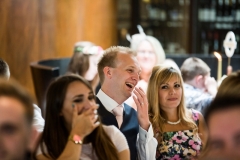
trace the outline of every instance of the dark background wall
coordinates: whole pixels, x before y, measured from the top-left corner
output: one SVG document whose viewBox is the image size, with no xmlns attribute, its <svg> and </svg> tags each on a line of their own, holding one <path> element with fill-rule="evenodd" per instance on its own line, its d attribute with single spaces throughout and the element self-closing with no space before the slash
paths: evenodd
<svg viewBox="0 0 240 160">
<path fill-rule="evenodd" d="M 28 89 L 30 93 L 34 96 L 33 84 L 29 66 L 30 62 L 37 61 L 43 59 L 66 57 L 70 57 L 72 54 L 72 50 L 73 46 L 76 41 L 86 40 L 91 41 L 101 46 L 105 49 L 112 45 L 116 44 L 116 1 L 110 0 L 99 1 L 85 0 L 0 0 L 0 58 L 4 59 L 9 64 L 11 72 L 11 77 L 19 81 L 22 85 Z"/>
</svg>

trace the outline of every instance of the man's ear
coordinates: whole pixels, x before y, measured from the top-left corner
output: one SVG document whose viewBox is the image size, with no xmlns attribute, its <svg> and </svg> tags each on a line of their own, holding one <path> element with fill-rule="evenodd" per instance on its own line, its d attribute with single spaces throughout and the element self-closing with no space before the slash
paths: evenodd
<svg viewBox="0 0 240 160">
<path fill-rule="evenodd" d="M 39 134 L 40 136 L 40 134 L 34 126 L 32 126 L 31 129 L 29 137 L 28 150 L 32 152 L 33 150 L 34 152 L 34 150 L 37 146 L 38 141 L 40 137 Z"/>
<path fill-rule="evenodd" d="M 111 79 L 112 77 L 112 72 L 111 68 L 106 66 L 107 67 L 104 67 L 103 71 L 106 78 Z"/>
<path fill-rule="evenodd" d="M 195 82 L 197 86 L 201 86 L 203 82 L 204 77 L 201 75 L 197 75 L 195 78 Z"/>
</svg>

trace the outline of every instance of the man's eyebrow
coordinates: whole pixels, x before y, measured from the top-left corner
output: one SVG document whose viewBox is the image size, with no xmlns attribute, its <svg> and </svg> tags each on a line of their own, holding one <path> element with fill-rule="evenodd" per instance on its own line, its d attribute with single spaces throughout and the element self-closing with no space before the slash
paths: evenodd
<svg viewBox="0 0 240 160">
<path fill-rule="evenodd" d="M 135 69 L 139 69 L 135 66 L 128 66 L 127 68 Z M 141 73 L 142 70 L 141 69 L 140 67 L 138 73 Z"/>
<path fill-rule="evenodd" d="M 6 122 L 0 126 L 0 131 L 1 129 L 12 128 L 16 128 L 16 129 L 20 127 L 18 125 L 11 122 Z"/>
<path fill-rule="evenodd" d="M 134 66 L 127 66 L 130 68 L 137 68 Z"/>
<path fill-rule="evenodd" d="M 221 145 L 224 145 L 224 143 L 222 139 L 221 138 L 217 138 L 215 139 L 209 139 L 209 144 L 210 146 L 214 144 L 215 145 L 219 145 L 217 146 Z"/>
<path fill-rule="evenodd" d="M 240 139 L 240 130 L 236 132 L 233 137 L 234 140 Z"/>
</svg>

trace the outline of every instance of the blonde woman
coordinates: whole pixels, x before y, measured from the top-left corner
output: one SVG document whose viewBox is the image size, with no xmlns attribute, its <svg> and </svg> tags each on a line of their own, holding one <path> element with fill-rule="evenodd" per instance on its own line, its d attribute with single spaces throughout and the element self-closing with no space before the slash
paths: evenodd
<svg viewBox="0 0 240 160">
<path fill-rule="evenodd" d="M 165 65 L 158 65 L 153 68 L 151 77 L 150 78 L 147 91 L 147 95 L 149 106 L 149 111 L 150 119 L 152 123 L 154 131 L 154 135 L 158 142 L 156 154 L 156 159 L 172 159 L 170 158 L 179 159 L 188 159 L 197 157 L 205 144 L 207 139 L 207 131 L 206 127 L 205 122 L 201 113 L 195 110 L 188 110 L 185 106 L 184 102 L 184 98 L 183 81 L 180 72 L 172 67 Z"/>
</svg>

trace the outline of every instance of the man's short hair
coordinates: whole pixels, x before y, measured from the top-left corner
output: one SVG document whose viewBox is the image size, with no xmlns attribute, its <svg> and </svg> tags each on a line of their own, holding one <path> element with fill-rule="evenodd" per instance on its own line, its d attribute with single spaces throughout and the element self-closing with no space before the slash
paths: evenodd
<svg viewBox="0 0 240 160">
<path fill-rule="evenodd" d="M 215 113 L 219 111 L 223 111 L 235 108 L 239 108 L 240 110 L 240 98 L 237 96 L 234 97 L 225 95 L 226 96 L 220 96 L 215 98 L 212 102 L 209 107 L 206 108 L 204 116 L 205 118 L 206 123 L 209 124 L 209 120 L 211 116 Z"/>
<path fill-rule="evenodd" d="M 193 57 L 189 57 L 191 58 L 186 59 L 183 63 L 181 67 L 181 71 L 182 75 L 184 81 L 188 81 L 192 80 L 195 76 L 199 75 L 203 75 L 204 76 L 208 74 L 209 72 L 210 74 L 210 69 L 208 65 L 203 61 L 199 58 Z"/>
<path fill-rule="evenodd" d="M 10 73 L 8 64 L 2 59 L 0 57 L 0 78 L 9 79 Z"/>
<path fill-rule="evenodd" d="M 11 81 L 7 81 L 3 79 L 0 79 L 0 97 L 5 96 L 3 97 L 8 97 L 13 98 L 17 100 L 23 105 L 25 112 L 26 121 L 27 121 L 29 125 L 32 125 L 33 119 L 33 102 L 30 96 L 26 91 L 26 90 L 21 87 L 18 83 L 12 80 Z"/>
<path fill-rule="evenodd" d="M 113 46 L 105 50 L 103 55 L 98 64 L 98 70 L 100 81 L 102 84 L 104 80 L 104 75 L 103 71 L 104 67 L 108 66 L 110 67 L 114 67 L 112 68 L 116 67 L 116 58 L 118 53 L 128 54 L 134 56 L 138 55 L 137 54 L 136 52 L 131 49 L 127 47 L 117 46 Z"/>
<path fill-rule="evenodd" d="M 239 70 L 232 73 L 222 81 L 221 85 L 219 86 L 218 91 L 215 98 L 208 108 L 206 109 L 205 114 L 206 122 L 208 122 L 209 118 L 210 117 L 212 113 L 217 112 L 215 111 L 225 110 L 238 107 L 240 110 L 240 70 Z"/>
<path fill-rule="evenodd" d="M 220 96 L 224 96 L 227 95 L 233 97 L 238 96 L 240 100 L 240 70 L 239 70 L 237 71 L 236 71 L 227 76 L 222 82 L 218 89 L 218 91 L 216 95 L 216 97 Z"/>
</svg>

